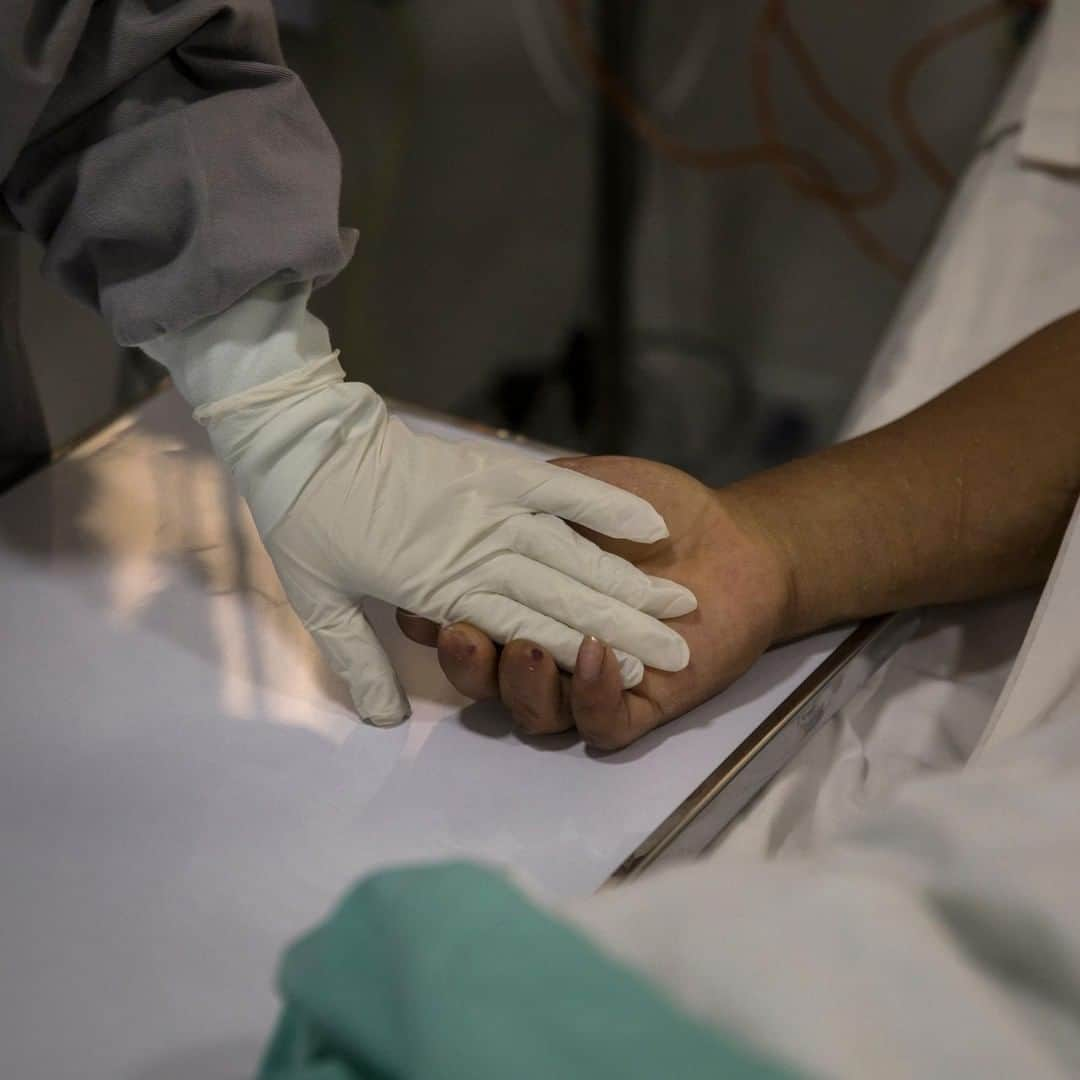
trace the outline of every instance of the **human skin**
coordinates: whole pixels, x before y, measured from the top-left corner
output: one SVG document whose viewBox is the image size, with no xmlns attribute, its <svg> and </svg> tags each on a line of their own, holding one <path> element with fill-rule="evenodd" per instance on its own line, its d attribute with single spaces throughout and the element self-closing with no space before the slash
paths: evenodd
<svg viewBox="0 0 1080 1080">
<path fill-rule="evenodd" d="M 472 698 L 502 697 L 521 731 L 538 735 L 575 728 L 596 749 L 618 749 L 727 687 L 770 645 L 832 625 L 894 610 L 968 600 L 1038 584 L 1046 578 L 1080 491 L 1080 315 L 1079 311 L 1045 328 L 916 411 L 883 428 L 720 489 L 711 490 L 679 470 L 641 459 L 608 457 L 566 459 L 557 463 L 623 487 L 649 500 L 668 522 L 670 538 L 649 546 L 595 540 L 653 574 L 680 582 L 696 592 L 699 608 L 672 623 L 690 644 L 690 666 L 674 674 L 647 669 L 642 684 L 624 692 L 611 651 L 594 639 L 585 639 L 573 675 L 561 674 L 549 656 L 530 642 L 514 641 L 501 649 L 465 623 L 441 628 L 400 611 L 399 622 L 407 636 L 438 648 L 440 663 L 454 687 Z"/>
</svg>

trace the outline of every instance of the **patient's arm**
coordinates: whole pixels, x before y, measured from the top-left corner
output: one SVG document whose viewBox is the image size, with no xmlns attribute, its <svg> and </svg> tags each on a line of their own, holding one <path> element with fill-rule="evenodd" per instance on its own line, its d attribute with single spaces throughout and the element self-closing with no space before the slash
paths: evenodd
<svg viewBox="0 0 1080 1080">
<path fill-rule="evenodd" d="M 614 545 L 649 572 L 679 581 L 696 591 L 700 609 L 674 623 L 692 647 L 688 669 L 672 674 L 648 671 L 642 685 L 624 694 L 610 653 L 586 641 L 574 679 L 559 674 L 550 658 L 527 642 L 514 642 L 500 652 L 471 626 L 438 629 L 402 614 L 402 628 L 415 639 L 438 645 L 441 663 L 453 684 L 472 697 L 502 696 L 525 731 L 548 732 L 575 726 L 597 747 L 619 747 L 701 702 L 739 676 L 768 645 L 827 625 L 896 609 L 970 599 L 1040 582 L 1046 576 L 1080 490 L 1080 312 L 1042 330 L 928 404 L 884 428 L 713 492 L 676 469 L 626 458 L 575 459 L 565 465 L 631 489 L 651 501 L 669 523 L 671 539 L 649 547 Z"/>
<path fill-rule="evenodd" d="M 743 502 L 783 551 L 792 576 L 785 634 L 796 634 L 843 620 L 908 607 L 968 599 L 1040 582 L 1047 574 L 1080 491 L 1080 311 L 1040 331 L 920 409 L 877 431 L 751 478 L 720 495 Z"/>
</svg>

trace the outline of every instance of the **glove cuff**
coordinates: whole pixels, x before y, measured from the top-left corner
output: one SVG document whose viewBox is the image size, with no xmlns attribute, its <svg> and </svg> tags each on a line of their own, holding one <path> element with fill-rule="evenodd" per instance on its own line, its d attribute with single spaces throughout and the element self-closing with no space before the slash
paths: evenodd
<svg viewBox="0 0 1080 1080">
<path fill-rule="evenodd" d="M 327 328 L 307 310 L 311 284 L 268 281 L 226 310 L 181 331 L 172 332 L 142 344 L 141 349 L 167 367 L 179 392 L 193 408 L 200 408 L 257 386 L 326 356 L 332 349 Z"/>
<path fill-rule="evenodd" d="M 344 382 L 345 373 L 339 362 L 339 351 L 335 350 L 328 354 L 251 388 L 240 391 L 227 397 L 196 408 L 192 417 L 203 426 L 209 426 L 225 415 L 263 407 L 287 400 L 295 402 L 332 385 Z"/>
<path fill-rule="evenodd" d="M 178 389 L 193 408 L 195 419 L 207 427 L 216 453 L 230 469 L 253 514 L 261 534 L 265 536 L 287 511 L 315 471 L 345 439 L 377 424 L 386 411 L 376 393 L 363 384 L 344 384 L 345 377 L 324 325 L 306 310 L 311 283 L 291 284 L 270 281 L 262 285 L 226 311 L 185 330 L 168 334 L 143 344 L 144 351 L 167 366 Z"/>
<path fill-rule="evenodd" d="M 206 426 L 217 456 L 227 465 L 250 507 L 260 534 L 265 537 L 284 516 L 318 468 L 347 440 L 372 437 L 386 421 L 386 408 L 380 397 L 366 384 L 346 382 L 336 352 L 270 381 L 196 410 L 196 419 Z"/>
</svg>

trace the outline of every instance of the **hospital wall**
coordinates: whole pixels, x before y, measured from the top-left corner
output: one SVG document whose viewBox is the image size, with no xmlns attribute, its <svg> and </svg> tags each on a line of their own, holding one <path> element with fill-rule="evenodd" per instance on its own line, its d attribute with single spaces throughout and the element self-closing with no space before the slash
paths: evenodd
<svg viewBox="0 0 1080 1080">
<path fill-rule="evenodd" d="M 361 229 L 359 254 L 344 275 L 316 297 L 351 373 L 395 397 L 498 422 L 491 390 L 500 374 L 533 369 L 558 353 L 587 303 L 592 124 L 583 81 L 560 59 L 577 92 L 568 103 L 554 98 L 535 68 L 525 30 L 540 27 L 555 50 L 563 48 L 554 4 L 544 0 L 410 0 L 388 7 L 361 0 L 292 1 L 284 6 L 283 43 L 340 141 L 344 164 L 343 219 Z M 792 193 L 766 168 L 717 174 L 690 171 L 643 151 L 633 290 L 637 328 L 653 340 L 701 342 L 701 363 L 671 366 L 671 383 L 685 383 L 705 425 L 722 426 L 729 416 L 725 373 L 732 364 L 749 377 L 766 427 L 742 431 L 710 459 L 720 480 L 833 433 L 903 286 L 860 252 L 827 209 Z M 888 114 L 886 69 L 908 42 L 970 5 L 970 0 L 915 0 L 905 5 L 816 1 L 792 6 L 793 16 L 837 97 L 884 138 L 900 163 L 899 186 L 890 203 L 863 218 L 903 259 L 916 259 L 943 205 L 943 197 L 906 155 Z M 106 412 L 133 386 L 100 326 L 33 275 L 36 253 L 26 247 L 24 325 L 55 440 L 65 438 Z M 1008 33 L 1000 26 L 974 35 L 931 62 L 915 83 L 913 104 L 925 134 L 945 161 L 958 169 L 1013 56 Z M 757 2 L 730 2 L 691 91 L 659 120 L 667 129 L 700 146 L 735 145 L 754 138 L 747 55 Z M 818 154 L 842 185 L 863 186 L 873 173 L 864 153 L 821 115 L 780 56 L 774 62 L 777 111 L 789 142 Z M 648 97 L 681 62 L 708 0 L 646 5 L 640 54 L 643 91 Z M 551 442 L 576 443 L 564 401 L 554 398 L 531 421 Z M 677 459 L 684 450 L 652 431 L 643 451 Z M 767 446 L 769 418 L 778 424 L 779 441 Z"/>
</svg>

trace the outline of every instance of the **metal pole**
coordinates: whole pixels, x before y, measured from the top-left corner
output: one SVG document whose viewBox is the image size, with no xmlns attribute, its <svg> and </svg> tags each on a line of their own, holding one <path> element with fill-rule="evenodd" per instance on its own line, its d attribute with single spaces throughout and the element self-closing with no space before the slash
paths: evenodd
<svg viewBox="0 0 1080 1080">
<path fill-rule="evenodd" d="M 632 275 L 632 225 L 636 183 L 636 146 L 621 117 L 597 90 L 595 103 L 596 121 L 593 190 L 593 312 L 595 343 L 592 370 L 594 412 L 590 448 L 595 453 L 623 453 L 631 420 L 632 401 L 629 380 L 632 321 L 631 285 Z M 596 0 L 594 11 L 597 44 L 610 70 L 631 88 L 635 82 L 634 59 L 641 0 Z"/>
</svg>

